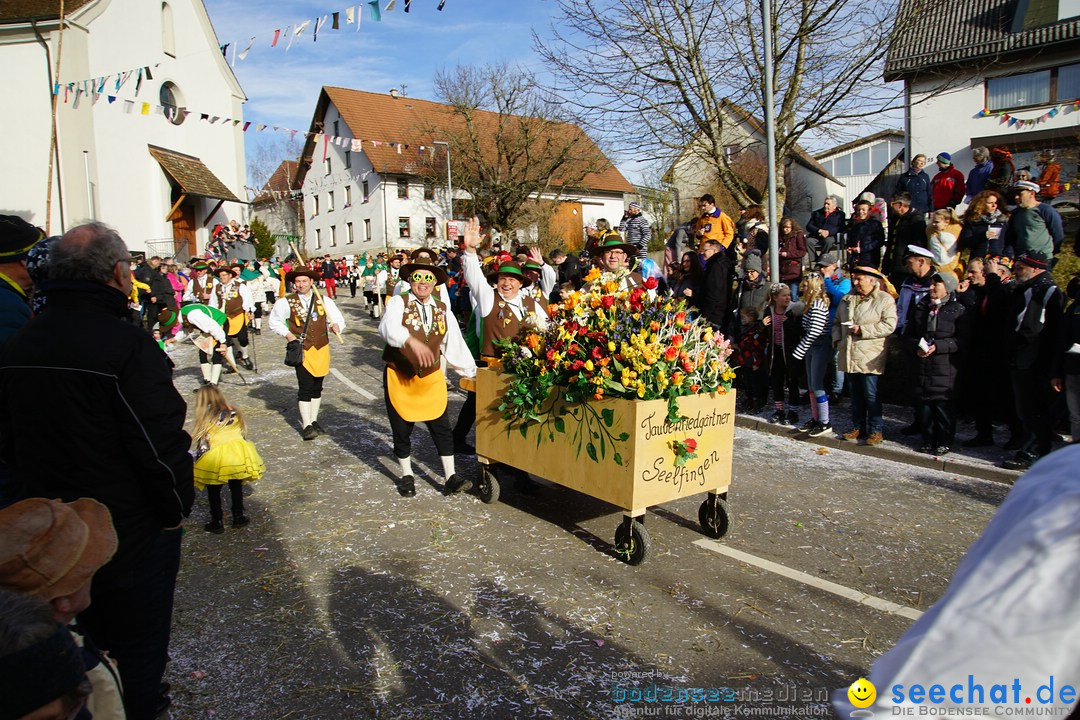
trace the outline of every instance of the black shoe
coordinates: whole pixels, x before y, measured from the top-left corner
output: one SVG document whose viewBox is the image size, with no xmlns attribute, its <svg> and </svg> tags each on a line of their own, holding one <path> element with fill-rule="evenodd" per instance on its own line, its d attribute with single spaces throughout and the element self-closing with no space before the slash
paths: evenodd
<svg viewBox="0 0 1080 720">
<path fill-rule="evenodd" d="M 172 699 L 170 695 L 164 693 L 159 696 L 158 701 L 155 707 L 154 714 L 155 718 L 164 713 L 172 704 Z"/>
<path fill-rule="evenodd" d="M 211 533 L 220 534 L 224 532 L 224 528 L 223 524 L 221 520 L 214 520 L 204 525 L 204 531 L 211 532 Z"/>
<path fill-rule="evenodd" d="M 904 427 L 900 431 L 901 435 L 910 436 L 917 435 L 922 433 L 922 429 L 920 425 L 914 423 Z"/>
<path fill-rule="evenodd" d="M 922 444 L 919 448 L 919 452 L 923 453 L 928 454 L 932 453 L 934 449 L 934 445 L 928 442 Z"/>
<path fill-rule="evenodd" d="M 798 431 L 804 433 L 812 434 L 819 424 L 817 420 L 813 419 L 809 419 L 804 423 L 796 428 Z"/>
<path fill-rule="evenodd" d="M 938 457 L 946 455 L 951 451 L 951 447 L 944 445 L 938 445 L 933 450 L 933 454 Z"/>
<path fill-rule="evenodd" d="M 991 435 L 977 434 L 976 436 L 962 442 L 962 447 L 969 448 L 994 446 L 994 440 Z"/>
<path fill-rule="evenodd" d="M 456 494 L 464 492 L 472 488 L 472 481 L 455 473 L 447 481 L 445 486 L 448 494 Z"/>
<path fill-rule="evenodd" d="M 311 426 L 319 435 L 323 435 L 327 434 L 324 428 L 316 421 L 312 421 Z"/>
<path fill-rule="evenodd" d="M 253 328 L 253 333 L 256 335 L 261 335 L 261 329 L 259 328 Z"/>
<path fill-rule="evenodd" d="M 254 365 L 250 358 L 244 358 L 242 357 L 239 364 L 243 367 L 248 370 L 254 370 Z"/>
<path fill-rule="evenodd" d="M 408 475 L 399 480 L 398 487 L 399 494 L 403 497 L 412 497 L 416 495 L 414 476 Z"/>
<path fill-rule="evenodd" d="M 311 425 L 306 426 L 301 433 L 303 440 L 308 441 L 313 440 L 317 438 L 319 434 L 317 430 Z"/>
<path fill-rule="evenodd" d="M 794 426 L 798 424 L 799 417 L 797 412 L 793 410 L 789 410 L 786 414 L 786 424 Z"/>
<path fill-rule="evenodd" d="M 246 516 L 240 515 L 238 516 L 234 516 L 232 520 L 232 528 L 241 528 L 249 524 L 251 520 Z"/>
<path fill-rule="evenodd" d="M 824 424 L 819 421 L 813 421 L 815 424 L 815 428 L 809 431 L 809 437 L 818 437 L 830 434 L 833 430 L 831 424 Z"/>
<path fill-rule="evenodd" d="M 1011 451 L 1018 450 L 1024 446 L 1026 439 L 1017 434 L 1013 434 L 1003 447 L 1004 450 Z"/>
<path fill-rule="evenodd" d="M 785 413 L 780 410 L 776 410 L 769 419 L 769 423 L 774 424 L 783 424 L 785 421 Z"/>
<path fill-rule="evenodd" d="M 454 454 L 463 454 L 470 455 L 475 454 L 476 451 L 474 446 L 465 441 L 455 441 L 454 450 Z"/>
<path fill-rule="evenodd" d="M 1038 458 L 1024 451 L 1020 451 L 1011 459 L 1007 460 L 1002 463 L 1002 468 L 1013 470 L 1026 470 L 1030 468 Z"/>
</svg>

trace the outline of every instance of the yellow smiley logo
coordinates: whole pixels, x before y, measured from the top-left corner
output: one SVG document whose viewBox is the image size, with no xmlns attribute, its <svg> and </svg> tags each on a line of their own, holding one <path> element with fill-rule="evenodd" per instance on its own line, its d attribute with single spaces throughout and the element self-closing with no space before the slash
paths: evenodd
<svg viewBox="0 0 1080 720">
<path fill-rule="evenodd" d="M 860 678 L 851 685 L 848 690 L 848 697 L 853 706 L 860 708 L 865 708 L 873 704 L 876 698 L 876 689 L 874 685 L 864 678 Z"/>
</svg>

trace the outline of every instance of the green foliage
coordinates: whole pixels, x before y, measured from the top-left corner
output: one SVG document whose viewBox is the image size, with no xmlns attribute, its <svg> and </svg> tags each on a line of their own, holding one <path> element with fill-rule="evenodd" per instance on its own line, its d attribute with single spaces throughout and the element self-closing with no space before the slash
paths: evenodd
<svg viewBox="0 0 1080 720">
<path fill-rule="evenodd" d="M 255 242 L 256 256 L 259 258 L 272 258 L 275 254 L 275 244 L 272 233 L 265 223 L 257 217 L 252 219 L 250 226 Z"/>
</svg>

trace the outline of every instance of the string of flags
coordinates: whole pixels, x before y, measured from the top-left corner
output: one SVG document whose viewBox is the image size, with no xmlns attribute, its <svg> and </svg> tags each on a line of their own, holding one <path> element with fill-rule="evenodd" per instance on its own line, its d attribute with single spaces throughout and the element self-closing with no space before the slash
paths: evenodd
<svg viewBox="0 0 1080 720">
<path fill-rule="evenodd" d="M 1057 116 L 1061 111 L 1069 109 L 1076 111 L 1080 109 L 1080 100 L 1076 100 L 1061 104 L 1047 111 L 1038 117 L 1025 119 L 1016 117 L 1006 112 L 997 112 L 984 108 L 977 113 L 977 117 L 981 118 L 991 116 L 999 118 L 1001 123 L 1006 123 L 1008 127 L 1033 127 L 1039 123 L 1043 123 Z"/>
<path fill-rule="evenodd" d="M 230 41 L 219 46 L 221 53 L 234 68 L 237 60 L 244 61 L 261 37 L 269 42 L 269 47 L 274 48 L 283 45 L 286 51 L 310 28 L 313 42 L 317 42 L 320 31 L 325 34 L 329 22 L 329 30 L 341 30 L 343 18 L 345 27 L 351 25 L 359 32 L 366 5 L 370 21 L 381 22 L 383 12 L 395 11 L 396 0 L 389 0 L 382 8 L 379 0 L 371 0 L 298 23 L 284 26 L 263 34 L 251 36 L 241 50 L 238 41 Z M 68 82 L 54 84 L 54 95 L 58 94 L 58 88 L 66 86 L 84 86 L 84 92 L 88 92 L 90 84 L 97 84 L 99 93 L 103 91 L 106 85 L 115 83 L 114 91 L 118 91 L 134 76 L 136 85 L 136 95 L 144 79 L 152 79 L 151 68 L 157 69 L 160 63 L 110 73 L 105 75 Z M 409 13 L 413 0 L 404 0 L 404 12 Z M 442 12 L 447 0 L 439 0 L 437 10 Z"/>
</svg>

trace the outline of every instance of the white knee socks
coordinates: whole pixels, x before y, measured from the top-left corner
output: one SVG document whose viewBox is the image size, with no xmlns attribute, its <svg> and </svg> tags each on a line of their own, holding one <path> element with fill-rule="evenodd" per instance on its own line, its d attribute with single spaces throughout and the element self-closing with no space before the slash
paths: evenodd
<svg viewBox="0 0 1080 720">
<path fill-rule="evenodd" d="M 312 423 L 318 420 L 320 404 L 321 404 L 321 397 L 317 398 L 312 398 L 310 402 L 310 416 Z"/>
<path fill-rule="evenodd" d="M 219 363 L 215 363 L 210 366 L 211 367 L 210 374 L 211 372 L 210 382 L 216 385 L 219 383 L 222 370 L 223 366 Z"/>
<path fill-rule="evenodd" d="M 306 428 L 311 424 L 312 420 L 311 413 L 312 415 L 311 402 L 309 401 L 299 401 L 298 405 L 302 428 Z"/>
<path fill-rule="evenodd" d="M 411 462 L 411 456 L 404 458 L 399 458 L 399 461 L 401 469 L 402 477 L 411 476 L 413 473 Z"/>
<path fill-rule="evenodd" d="M 455 455 L 449 455 L 447 456 L 440 456 L 443 467 L 445 479 L 449 480 L 455 473 Z"/>
</svg>

